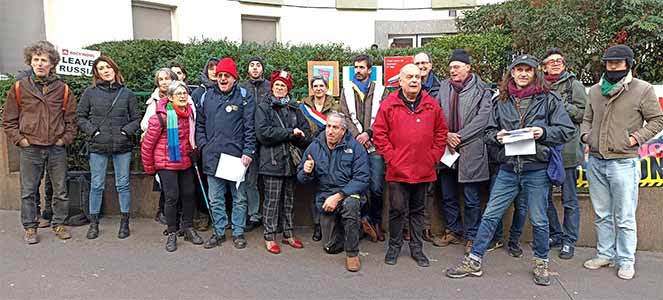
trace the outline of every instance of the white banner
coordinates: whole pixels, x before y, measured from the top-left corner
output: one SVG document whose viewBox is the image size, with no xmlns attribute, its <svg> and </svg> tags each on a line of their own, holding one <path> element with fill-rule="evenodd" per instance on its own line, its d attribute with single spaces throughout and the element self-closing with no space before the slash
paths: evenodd
<svg viewBox="0 0 663 300">
<path fill-rule="evenodd" d="M 59 48 L 60 62 L 56 68 L 56 73 L 61 75 L 92 76 L 92 65 L 95 59 L 96 59 L 102 54 L 98 51 L 81 49 Z"/>
</svg>

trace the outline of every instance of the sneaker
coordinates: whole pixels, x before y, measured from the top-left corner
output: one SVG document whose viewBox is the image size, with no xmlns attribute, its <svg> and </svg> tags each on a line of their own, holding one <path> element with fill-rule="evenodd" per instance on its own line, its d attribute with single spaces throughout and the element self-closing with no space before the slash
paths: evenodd
<svg viewBox="0 0 663 300">
<path fill-rule="evenodd" d="M 617 275 L 620 278 L 626 280 L 630 280 L 634 277 L 635 273 L 635 269 L 633 264 L 627 264 L 629 265 L 624 265 L 620 266 Z"/>
<path fill-rule="evenodd" d="M 453 268 L 447 269 L 445 273 L 447 277 L 452 278 L 463 278 L 467 276 L 471 276 L 480 277 L 483 273 L 481 269 L 481 263 L 467 256 L 457 265 Z"/>
<path fill-rule="evenodd" d="M 509 243 L 508 247 L 508 251 L 509 255 L 515 258 L 517 258 L 522 257 L 523 253 L 523 251 L 519 243 Z"/>
<path fill-rule="evenodd" d="M 588 269 L 592 270 L 596 270 L 601 268 L 602 267 L 614 267 L 615 265 L 613 261 L 608 259 L 601 258 L 595 257 L 584 262 L 583 266 Z"/>
<path fill-rule="evenodd" d="M 496 241 L 492 241 L 486 251 L 489 252 L 495 250 L 504 246 L 504 243 L 500 240 L 494 240 Z"/>
<path fill-rule="evenodd" d="M 451 244 L 459 244 L 461 241 L 461 237 L 452 232 L 446 229 L 442 236 L 440 236 L 436 237 L 433 241 L 433 245 L 437 247 L 445 247 Z"/>
<path fill-rule="evenodd" d="M 62 240 L 70 239 L 71 238 L 71 234 L 68 231 L 65 226 L 61 225 L 56 225 L 53 229 L 53 231 L 58 238 Z"/>
<path fill-rule="evenodd" d="M 24 242 L 27 244 L 35 244 L 39 243 L 39 239 L 36 228 L 27 228 L 26 230 L 25 228 L 24 238 Z"/>
<path fill-rule="evenodd" d="M 533 270 L 533 279 L 536 285 L 549 286 L 550 284 L 550 274 L 549 269 L 548 262 L 540 259 L 535 259 L 535 266 Z"/>
<path fill-rule="evenodd" d="M 573 258 L 574 254 L 575 247 L 571 245 L 567 244 L 563 245 L 561 250 L 559 254 L 559 258 L 562 259 L 568 260 Z"/>
</svg>

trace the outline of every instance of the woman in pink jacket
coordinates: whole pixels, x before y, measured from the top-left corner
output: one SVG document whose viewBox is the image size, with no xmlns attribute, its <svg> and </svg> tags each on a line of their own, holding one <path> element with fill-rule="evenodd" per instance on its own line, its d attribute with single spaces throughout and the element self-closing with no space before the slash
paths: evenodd
<svg viewBox="0 0 663 300">
<path fill-rule="evenodd" d="M 148 125 L 141 147 L 141 152 L 144 169 L 147 174 L 158 173 L 165 198 L 165 212 L 168 236 L 165 248 L 169 253 L 177 250 L 177 236 L 178 222 L 177 217 L 178 205 L 182 210 L 182 226 L 185 239 L 197 245 L 204 243 L 202 239 L 192 227 L 193 201 L 195 179 L 191 157 L 195 157 L 196 148 L 194 138 L 195 126 L 194 107 L 187 102 L 188 98 L 188 90 L 186 84 L 180 81 L 172 81 L 167 90 L 167 96 L 158 101 L 156 108 L 156 114 L 150 117 Z"/>
</svg>

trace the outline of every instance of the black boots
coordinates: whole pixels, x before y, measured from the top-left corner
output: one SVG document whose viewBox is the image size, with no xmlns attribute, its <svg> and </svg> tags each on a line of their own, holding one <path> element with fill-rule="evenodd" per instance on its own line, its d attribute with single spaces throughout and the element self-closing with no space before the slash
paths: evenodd
<svg viewBox="0 0 663 300">
<path fill-rule="evenodd" d="M 165 250 L 168 252 L 173 252 L 177 250 L 177 234 L 174 232 L 168 234 L 167 241 L 165 246 Z"/>
<path fill-rule="evenodd" d="M 120 226 L 118 234 L 118 238 L 120 239 L 124 239 L 128 237 L 129 237 L 130 233 L 129 224 L 129 214 L 127 213 L 122 213 L 121 216 Z"/>
<path fill-rule="evenodd" d="M 320 241 L 322 237 L 321 229 L 321 225 L 319 224 L 315 224 L 314 227 L 314 232 L 312 238 L 313 241 Z"/>
<path fill-rule="evenodd" d="M 186 228 L 182 229 L 185 241 L 189 241 L 193 244 L 196 245 L 200 245 L 204 243 L 204 241 L 193 228 Z"/>
<path fill-rule="evenodd" d="M 92 214 L 89 216 L 90 220 L 90 224 L 87 233 L 87 239 L 95 239 L 98 237 L 99 233 L 99 223 L 98 214 Z"/>
</svg>

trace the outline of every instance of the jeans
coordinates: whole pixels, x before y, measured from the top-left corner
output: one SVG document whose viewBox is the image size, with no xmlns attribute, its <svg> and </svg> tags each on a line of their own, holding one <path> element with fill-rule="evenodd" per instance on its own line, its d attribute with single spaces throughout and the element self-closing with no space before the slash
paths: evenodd
<svg viewBox="0 0 663 300">
<path fill-rule="evenodd" d="M 385 173 L 385 164 L 383 158 L 376 152 L 369 154 L 370 183 L 369 187 L 370 195 L 370 202 L 368 216 L 373 224 L 381 224 L 383 207 L 383 189 Z"/>
<path fill-rule="evenodd" d="M 406 214 L 409 214 L 409 219 L 411 238 L 409 243 L 411 254 L 420 253 L 423 249 L 422 236 L 423 230 L 424 208 L 424 201 L 426 190 L 428 183 L 411 184 L 398 182 L 387 182 L 389 189 L 389 198 L 390 202 L 389 217 L 389 248 L 401 249 L 403 237 L 403 229 L 406 218 Z"/>
<path fill-rule="evenodd" d="M 548 208 L 547 213 L 549 221 L 550 238 L 556 242 L 561 242 L 565 245 L 575 246 L 578 237 L 580 218 L 579 204 L 577 194 L 576 183 L 577 177 L 575 168 L 565 168 L 565 180 L 562 186 L 562 205 L 564 208 L 563 232 L 558 217 L 557 212 L 553 203 L 552 194 L 551 192 L 548 198 Z"/>
<path fill-rule="evenodd" d="M 103 197 L 108 159 L 112 157 L 115 176 L 115 183 L 119 201 L 121 213 L 128 213 L 130 208 L 131 201 L 130 188 L 130 164 L 132 156 L 132 152 L 125 152 L 127 153 L 109 154 L 90 153 L 89 161 L 91 176 L 89 203 L 90 214 L 99 214 Z"/>
<path fill-rule="evenodd" d="M 22 224 L 25 229 L 38 227 L 38 216 L 35 198 L 44 170 L 49 174 L 53 187 L 53 213 L 52 226 L 62 225 L 68 213 L 68 197 L 66 187 L 67 160 L 65 148 L 60 146 L 40 146 L 32 145 L 25 148 L 20 148 L 20 182 L 21 204 L 21 218 Z"/>
<path fill-rule="evenodd" d="M 510 230 L 509 237 L 508 241 L 509 245 L 518 245 L 521 237 L 524 226 L 526 222 L 527 212 L 527 204 L 525 200 L 522 196 L 522 194 L 518 194 L 514 201 L 514 210 Z M 501 218 L 497 225 L 493 241 L 498 241 L 502 239 L 503 233 L 503 222 Z M 497 174 L 494 174 L 490 180 L 490 190 L 492 191 L 495 181 Z"/>
<path fill-rule="evenodd" d="M 551 184 L 545 168 L 540 170 L 526 171 L 519 173 L 501 169 L 498 174 L 480 224 L 479 229 L 470 254 L 471 258 L 480 261 L 485 253 L 492 240 L 497 224 L 511 203 L 520 193 L 526 202 L 529 210 L 530 219 L 533 229 L 533 243 L 534 257 L 543 260 L 548 260 L 549 244 L 548 222 L 546 213 L 547 205 L 547 200 Z"/>
<path fill-rule="evenodd" d="M 322 212 L 320 215 L 320 220 L 322 235 L 322 244 L 331 248 L 335 248 L 340 245 L 344 245 L 344 249 L 348 257 L 354 257 L 358 255 L 359 251 L 360 229 L 360 210 L 361 206 L 360 199 L 352 197 L 346 197 L 333 212 Z"/>
<path fill-rule="evenodd" d="M 481 218 L 481 211 L 479 193 L 480 187 L 480 183 L 466 183 L 462 184 L 462 189 L 465 203 L 464 208 L 464 214 L 463 223 L 461 223 L 461 217 L 458 188 L 458 173 L 454 170 L 444 170 L 440 172 L 440 179 L 441 185 L 443 206 L 446 222 L 446 228 L 450 230 L 459 237 L 463 233 L 464 227 L 464 239 L 473 241 L 476 235 Z"/>
<path fill-rule="evenodd" d="M 162 183 L 162 191 L 165 197 L 165 201 L 164 214 L 166 218 L 167 226 L 167 231 L 170 233 L 176 232 L 179 227 L 179 219 L 178 211 L 181 207 L 182 217 L 182 228 L 191 228 L 193 223 L 194 197 L 195 190 L 194 181 L 194 172 L 192 167 L 188 169 L 179 171 L 173 170 L 159 170 L 158 173 Z"/>
<path fill-rule="evenodd" d="M 250 221 L 259 222 L 262 218 L 260 211 L 260 194 L 258 188 L 258 180 L 259 162 L 256 157 L 253 163 L 251 163 L 247 171 L 245 184 L 245 196 L 247 203 L 248 216 Z"/>
<path fill-rule="evenodd" d="M 236 183 L 234 182 L 222 179 L 212 176 L 208 176 L 209 192 L 209 196 L 211 211 L 213 218 L 215 231 L 219 234 L 223 234 L 228 223 L 228 218 L 225 205 L 225 197 L 226 189 L 229 187 L 233 198 L 231 219 L 232 227 L 232 235 L 235 236 L 243 235 L 246 222 L 247 205 L 247 201 L 245 197 L 245 182 L 240 183 L 239 188 L 236 188 Z"/>
<path fill-rule="evenodd" d="M 621 266 L 634 264 L 637 241 L 636 212 L 638 201 L 639 182 L 641 175 L 640 164 L 638 158 L 616 159 L 601 159 L 590 155 L 587 173 L 590 197 L 595 214 L 595 223 L 597 235 L 597 256 L 606 259 L 616 259 L 617 263 Z"/>
<path fill-rule="evenodd" d="M 37 207 L 37 213 L 38 215 L 44 212 L 50 212 L 50 215 L 52 215 L 52 207 L 53 189 L 51 179 L 49 175 L 44 169 L 44 175 L 43 173 L 44 181 L 44 202 L 43 211 L 40 202 L 40 193 L 38 192 L 35 193 L 35 199 Z M 38 184 L 37 190 L 39 190 L 39 186 Z"/>
</svg>

